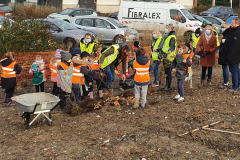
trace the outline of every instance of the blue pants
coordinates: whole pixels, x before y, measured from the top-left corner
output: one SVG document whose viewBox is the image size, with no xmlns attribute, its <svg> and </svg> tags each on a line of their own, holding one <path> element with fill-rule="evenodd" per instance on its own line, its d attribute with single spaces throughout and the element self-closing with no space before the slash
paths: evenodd
<svg viewBox="0 0 240 160">
<path fill-rule="evenodd" d="M 178 79 L 177 83 L 178 93 L 180 96 L 180 97 L 184 97 L 184 79 Z"/>
<path fill-rule="evenodd" d="M 229 76 L 228 65 L 222 65 L 222 69 L 223 73 L 224 84 L 230 83 L 229 82 Z"/>
<path fill-rule="evenodd" d="M 171 67 L 167 68 L 165 68 L 165 74 L 167 75 L 166 80 L 166 81 L 168 84 L 168 88 L 172 87 L 171 86 L 172 78 Z"/>
<path fill-rule="evenodd" d="M 112 67 L 108 66 L 105 68 L 106 78 L 106 83 L 108 87 L 108 88 L 112 88 L 112 82 L 114 81 L 115 77 L 115 68 L 110 68 Z"/>
<path fill-rule="evenodd" d="M 155 79 L 154 82 L 158 81 L 158 72 L 159 66 L 161 62 L 162 61 L 158 62 L 158 60 L 157 60 L 155 61 L 154 62 L 154 68 L 153 66 L 154 75 Z"/>
<path fill-rule="evenodd" d="M 236 65 L 229 65 L 229 69 L 232 75 L 232 85 L 233 83 L 232 89 L 234 90 L 238 90 L 239 86 L 239 80 L 240 76 L 239 73 L 240 75 L 239 70 L 239 64 L 234 64 Z"/>
</svg>

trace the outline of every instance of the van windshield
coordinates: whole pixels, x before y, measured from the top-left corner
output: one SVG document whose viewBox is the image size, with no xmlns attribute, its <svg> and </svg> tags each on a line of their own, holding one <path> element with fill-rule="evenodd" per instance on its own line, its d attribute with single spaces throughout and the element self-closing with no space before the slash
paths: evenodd
<svg viewBox="0 0 240 160">
<path fill-rule="evenodd" d="M 190 20 L 195 20 L 195 19 L 189 11 L 185 9 L 181 9 L 182 13 Z"/>
</svg>

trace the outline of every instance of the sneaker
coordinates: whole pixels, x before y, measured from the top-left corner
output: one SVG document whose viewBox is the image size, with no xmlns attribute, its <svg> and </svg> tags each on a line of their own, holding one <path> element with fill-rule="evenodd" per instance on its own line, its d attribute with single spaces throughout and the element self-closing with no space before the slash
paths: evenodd
<svg viewBox="0 0 240 160">
<path fill-rule="evenodd" d="M 218 87 L 221 88 L 221 89 L 229 87 L 229 82 L 225 83 L 223 83 L 223 84 Z"/>
<path fill-rule="evenodd" d="M 159 86 L 159 81 L 155 81 L 152 86 L 153 87 Z"/>
<path fill-rule="evenodd" d="M 229 89 L 228 92 L 233 93 L 233 94 L 237 92 L 237 90 L 231 89 Z"/>
<path fill-rule="evenodd" d="M 145 104 L 141 104 L 141 107 L 144 108 L 145 106 Z"/>
<path fill-rule="evenodd" d="M 139 104 L 135 102 L 133 106 L 134 108 L 138 108 L 139 106 Z"/>
<path fill-rule="evenodd" d="M 178 102 L 180 102 L 184 101 L 184 97 L 179 97 L 178 100 Z"/>
<path fill-rule="evenodd" d="M 174 99 L 177 100 L 181 97 L 180 96 L 179 94 L 175 96 Z"/>
</svg>

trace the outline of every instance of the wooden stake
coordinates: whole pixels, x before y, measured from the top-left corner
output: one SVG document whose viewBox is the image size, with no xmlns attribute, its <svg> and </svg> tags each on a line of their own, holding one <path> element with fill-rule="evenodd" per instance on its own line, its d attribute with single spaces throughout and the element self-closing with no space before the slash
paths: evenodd
<svg viewBox="0 0 240 160">
<path fill-rule="evenodd" d="M 202 127 L 200 127 L 191 131 L 187 132 L 183 134 L 177 136 L 181 137 L 190 133 L 191 133 L 201 130 L 199 129 L 207 128 L 222 122 L 223 121 L 218 121 L 213 123 L 212 123 L 208 125 L 206 125 Z"/>
<path fill-rule="evenodd" d="M 227 131 L 215 129 L 205 128 L 201 128 L 204 130 L 213 131 L 218 132 L 227 133 L 231 134 L 240 135 L 240 133 Z"/>
</svg>

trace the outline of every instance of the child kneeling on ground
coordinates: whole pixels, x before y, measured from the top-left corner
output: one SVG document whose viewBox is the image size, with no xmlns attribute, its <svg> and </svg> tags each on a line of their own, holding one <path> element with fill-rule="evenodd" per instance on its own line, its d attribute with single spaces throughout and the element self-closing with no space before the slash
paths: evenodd
<svg viewBox="0 0 240 160">
<path fill-rule="evenodd" d="M 176 72 L 176 78 L 178 79 L 177 84 L 178 91 L 178 95 L 177 95 L 173 98 L 179 101 L 177 102 L 181 102 L 184 101 L 184 82 L 185 78 L 189 72 L 190 66 L 191 66 L 191 62 L 189 56 L 188 52 L 187 54 L 188 49 L 187 49 L 186 45 L 182 44 L 180 45 L 178 45 L 178 50 L 177 48 L 178 53 L 177 53 L 175 58 L 172 64 L 172 72 Z"/>
<path fill-rule="evenodd" d="M 146 55 L 146 51 L 142 48 L 140 48 L 136 53 L 136 59 L 133 63 L 133 68 L 135 72 L 134 78 L 135 86 L 135 93 L 136 103 L 135 101 L 134 106 L 135 108 L 139 107 L 139 99 L 141 94 L 141 103 L 140 101 L 141 107 L 145 107 L 147 94 L 148 88 L 149 83 L 150 85 L 150 77 L 149 72 L 152 71 L 152 67 L 148 58 Z"/>
</svg>

